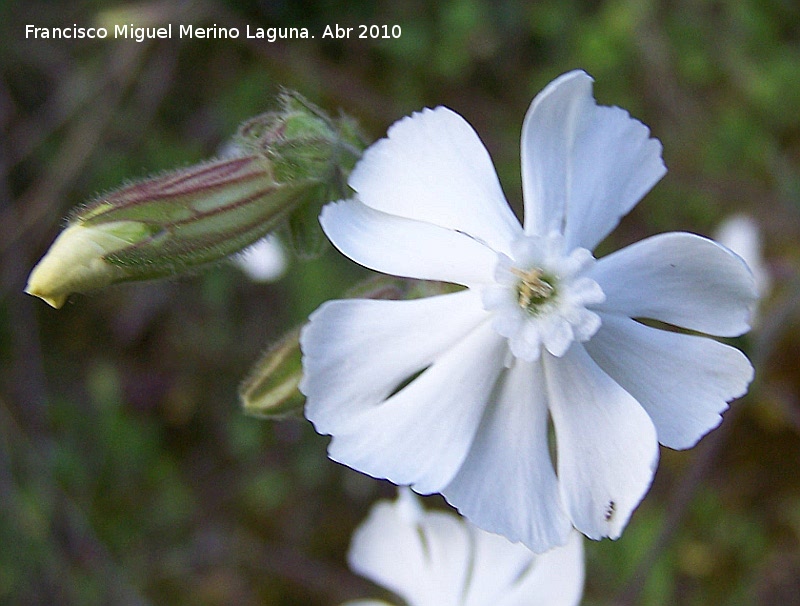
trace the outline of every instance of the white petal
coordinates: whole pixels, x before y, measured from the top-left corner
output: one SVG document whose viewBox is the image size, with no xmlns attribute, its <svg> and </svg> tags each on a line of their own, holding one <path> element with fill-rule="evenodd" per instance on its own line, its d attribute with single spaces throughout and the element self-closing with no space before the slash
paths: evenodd
<svg viewBox="0 0 800 606">
<path fill-rule="evenodd" d="M 538 553 L 565 542 L 572 527 L 560 499 L 557 481 L 548 449 L 548 413 L 541 364 L 517 361 L 503 376 L 482 421 L 469 454 L 456 477 L 442 492 L 446 499 L 474 524 L 488 531 L 501 534 L 513 541 L 520 541 Z"/>
<path fill-rule="evenodd" d="M 572 328 L 567 319 L 556 313 L 551 313 L 543 318 L 538 324 L 542 341 L 546 349 L 553 355 L 557 357 L 563 356 L 570 346 L 575 337 Z"/>
<path fill-rule="evenodd" d="M 389 129 L 388 136 L 369 147 L 348 180 L 362 202 L 375 209 L 394 215 L 431 223 L 443 227 L 464 232 L 498 251 L 506 252 L 510 241 L 522 231 L 519 223 L 505 200 L 490 157 L 475 131 L 461 116 L 442 106 L 433 110 L 427 109 L 400 120 Z"/>
<path fill-rule="evenodd" d="M 460 597 L 463 593 L 470 572 L 469 563 L 472 556 L 469 529 L 462 520 L 449 513 L 431 511 L 419 522 L 418 531 L 426 549 L 426 566 L 425 571 L 429 580 L 425 592 L 413 598 L 409 593 L 405 596 L 412 606 L 460 606 Z"/>
<path fill-rule="evenodd" d="M 301 333 L 304 375 L 299 388 L 308 397 L 304 412 L 320 433 L 331 434 L 355 416 L 385 399 L 400 383 L 427 366 L 486 318 L 479 295 L 469 289 L 458 293 L 407 301 L 363 300 L 328 301 L 315 311 Z"/>
<path fill-rule="evenodd" d="M 577 606 L 582 598 L 585 575 L 585 567 L 582 534 L 572 531 L 565 546 L 558 547 L 536 557 L 532 566 L 517 581 L 514 587 L 500 600 L 492 602 L 493 606 L 529 606 L 533 604 L 551 606 Z"/>
<path fill-rule="evenodd" d="M 486 321 L 440 356 L 412 382 L 385 401 L 362 409 L 359 413 L 346 420 L 336 421 L 329 449 L 330 458 L 374 477 L 387 479 L 398 485 L 409 485 L 422 494 L 439 492 L 451 481 L 466 456 L 507 353 L 506 341 L 492 329 L 490 322 Z M 427 325 L 417 326 L 415 336 L 421 342 L 427 340 Z"/>
<path fill-rule="evenodd" d="M 745 356 L 739 350 L 708 338 L 687 335 L 650 328 L 628 318 L 603 314 L 601 330 L 584 346 L 594 360 L 644 407 L 656 427 L 659 442 L 671 448 L 682 449 L 692 447 L 704 435 L 721 422 L 721 413 L 728 408 L 727 402 L 744 394 L 753 376 L 753 368 Z"/>
<path fill-rule="evenodd" d="M 321 212 L 320 222 L 327 236 L 340 251 L 353 260 L 371 269 L 403 277 L 451 282 L 470 286 L 492 282 L 498 255 L 486 246 L 462 233 L 430 224 L 400 217 L 375 210 L 356 200 L 348 200 L 326 205 Z"/>
<path fill-rule="evenodd" d="M 562 498 L 575 527 L 590 538 L 597 539 L 607 536 L 617 538 L 625 527 L 633 511 L 649 488 L 658 459 L 658 447 L 654 426 L 643 408 L 590 358 L 582 344 L 574 343 L 565 356 L 557 359 L 543 354 L 546 381 L 556 436 L 558 477 Z"/>
<path fill-rule="evenodd" d="M 525 229 L 527 233 L 544 235 L 554 230 L 565 234 L 566 250 L 581 247 L 592 250 L 640 200 L 666 172 L 661 156 L 661 142 L 649 137 L 649 129 L 620 108 L 598 106 L 592 95 L 592 78 L 582 71 L 572 71 L 554 80 L 534 100 L 525 118 L 522 136 L 522 168 L 525 205 Z"/>
<path fill-rule="evenodd" d="M 541 322 L 527 318 L 517 310 L 512 314 L 497 314 L 494 323 L 495 328 L 500 334 L 509 337 L 509 346 L 513 355 L 520 360 L 531 362 L 538 360 L 540 355 L 542 342 L 542 332 L 540 328 Z"/>
<path fill-rule="evenodd" d="M 472 540 L 471 549 L 472 553 L 471 570 L 468 586 L 462 601 L 463 606 L 479 606 L 503 604 L 514 591 L 520 578 L 528 574 L 537 561 L 537 556 L 520 543 L 513 543 L 502 536 L 481 530 L 475 526 L 469 524 Z"/>
<path fill-rule="evenodd" d="M 589 272 L 589 276 L 598 282 L 606 296 L 606 302 L 596 306 L 598 310 L 624 314 L 633 317 L 654 319 L 690 329 L 721 336 L 737 336 L 749 330 L 750 309 L 756 297 L 754 279 L 743 261 L 724 247 L 710 240 L 693 234 L 673 232 L 650 237 L 600 259 Z"/>
<path fill-rule="evenodd" d="M 393 606 L 393 605 L 381 600 L 368 600 L 364 600 L 348 601 L 340 606 Z"/>
<path fill-rule="evenodd" d="M 467 527 L 457 517 L 441 512 L 423 512 L 418 519 L 410 519 L 404 514 L 402 502 L 383 502 L 376 503 L 365 521 L 354 534 L 348 554 L 348 562 L 353 571 L 394 592 L 413 606 L 456 604 L 466 582 L 471 546 Z"/>
</svg>

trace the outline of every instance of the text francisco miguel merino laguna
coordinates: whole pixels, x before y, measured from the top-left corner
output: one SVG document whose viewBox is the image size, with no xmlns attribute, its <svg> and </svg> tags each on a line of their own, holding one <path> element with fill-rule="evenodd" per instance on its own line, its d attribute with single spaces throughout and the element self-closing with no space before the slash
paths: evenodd
<svg viewBox="0 0 800 606">
<path fill-rule="evenodd" d="M 171 39 L 176 32 L 178 38 L 233 39 L 240 37 L 239 27 L 220 27 L 215 24 L 210 27 L 201 27 L 179 24 L 175 27 L 171 23 L 158 27 L 137 27 L 132 24 L 114 25 L 113 32 L 105 27 L 81 27 L 74 24 L 70 27 L 38 27 L 31 24 L 26 24 L 25 38 L 56 39 L 107 39 L 112 32 L 114 38 L 124 38 L 141 42 L 147 39 Z M 247 25 L 244 38 L 264 39 L 271 42 L 277 39 L 302 38 L 311 38 L 307 28 L 285 27 L 274 27 L 264 28 Z M 327 26 L 321 37 L 337 37 L 330 26 Z"/>
</svg>

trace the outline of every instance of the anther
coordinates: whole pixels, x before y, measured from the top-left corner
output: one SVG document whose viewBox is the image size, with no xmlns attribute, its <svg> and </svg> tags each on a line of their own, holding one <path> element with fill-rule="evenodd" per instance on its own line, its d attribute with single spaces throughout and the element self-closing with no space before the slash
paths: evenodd
<svg viewBox="0 0 800 606">
<path fill-rule="evenodd" d="M 517 286 L 518 294 L 518 302 L 521 307 L 533 312 L 534 307 L 544 302 L 554 294 L 555 289 L 545 276 L 541 269 L 535 268 L 525 271 L 512 267 L 511 272 L 521 279 Z"/>
</svg>

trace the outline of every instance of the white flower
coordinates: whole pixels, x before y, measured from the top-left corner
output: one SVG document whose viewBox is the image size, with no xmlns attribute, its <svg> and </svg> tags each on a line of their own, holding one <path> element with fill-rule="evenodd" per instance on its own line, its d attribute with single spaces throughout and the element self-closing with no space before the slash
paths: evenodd
<svg viewBox="0 0 800 606">
<path fill-rule="evenodd" d="M 740 214 L 729 217 L 720 224 L 715 235 L 716 239 L 721 243 L 743 258 L 753 273 L 755 280 L 756 288 L 760 298 L 764 298 L 770 293 L 772 280 L 769 270 L 763 260 L 761 237 L 758 224 L 752 217 Z"/>
<path fill-rule="evenodd" d="M 271 233 L 255 243 L 233 258 L 234 262 L 253 282 L 272 282 L 278 280 L 285 272 L 288 264 L 285 251 L 279 239 Z"/>
<path fill-rule="evenodd" d="M 583 538 L 576 532 L 570 533 L 567 544 L 541 555 L 536 555 L 522 545 L 513 543 L 498 535 L 485 532 L 450 513 L 424 510 L 412 492 L 401 489 L 396 502 L 383 501 L 375 505 L 367 519 L 354 534 L 348 557 L 351 569 L 403 598 L 408 606 L 573 606 L 579 603 L 583 592 L 584 574 Z M 386 602 L 375 600 L 349 602 L 347 606 L 388 606 Z"/>
<path fill-rule="evenodd" d="M 326 302 L 312 316 L 301 337 L 305 374 L 300 387 L 307 398 L 306 415 L 320 433 L 333 435 L 328 456 L 355 469 L 426 494 L 439 492 L 474 524 L 541 552 L 566 542 L 573 526 L 591 538 L 618 537 L 651 483 L 658 457 L 658 442 L 674 449 L 689 448 L 719 423 L 729 401 L 745 393 L 754 371 L 740 351 L 709 338 L 653 328 L 634 319 L 646 318 L 713 335 L 734 336 L 748 331 L 748 309 L 755 296 L 752 277 L 742 260 L 711 240 L 683 232 L 654 236 L 597 260 L 589 253 L 664 174 L 660 143 L 622 108 L 597 106 L 591 94 L 591 78 L 579 70 L 561 76 L 534 99 L 522 129 L 522 168 L 525 217 L 523 228 L 505 201 L 489 156 L 473 129 L 459 116 L 446 108 L 428 109 L 395 123 L 385 138 L 369 148 L 349 179 L 358 198 L 325 206 L 320 220 L 328 237 L 345 255 L 367 267 L 398 276 L 451 282 L 467 288 L 455 293 L 408 301 L 347 300 Z M 550 421 L 555 433 L 555 462 L 550 455 Z"/>
</svg>

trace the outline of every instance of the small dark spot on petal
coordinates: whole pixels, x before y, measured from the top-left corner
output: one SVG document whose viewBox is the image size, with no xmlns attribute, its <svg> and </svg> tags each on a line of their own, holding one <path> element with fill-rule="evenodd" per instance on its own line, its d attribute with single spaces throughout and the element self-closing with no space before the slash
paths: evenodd
<svg viewBox="0 0 800 606">
<path fill-rule="evenodd" d="M 608 522 L 613 518 L 615 511 L 615 502 L 611 499 L 606 506 L 604 518 Z"/>
</svg>

